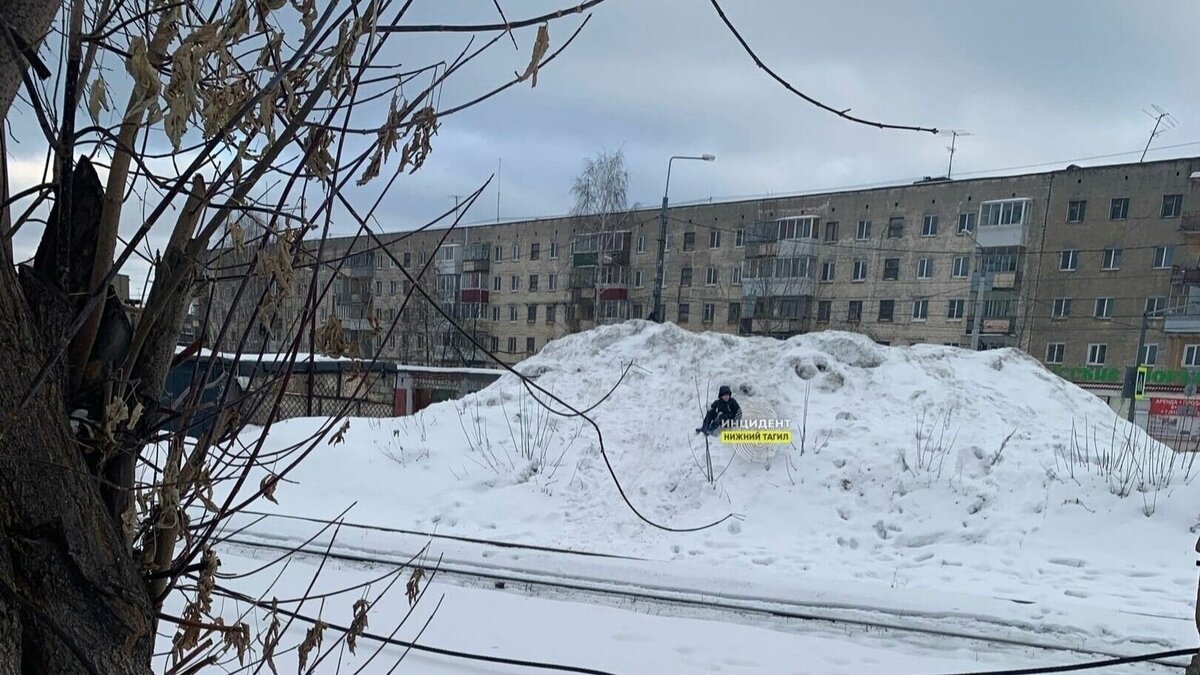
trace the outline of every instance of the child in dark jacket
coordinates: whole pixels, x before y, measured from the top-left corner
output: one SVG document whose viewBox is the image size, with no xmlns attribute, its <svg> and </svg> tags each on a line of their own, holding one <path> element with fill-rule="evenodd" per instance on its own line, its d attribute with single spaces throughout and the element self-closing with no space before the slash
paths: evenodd
<svg viewBox="0 0 1200 675">
<path fill-rule="evenodd" d="M 705 417 L 701 428 L 696 429 L 696 433 L 712 434 L 720 429 L 723 422 L 740 419 L 742 415 L 740 407 L 732 395 L 730 387 L 724 385 L 719 388 L 718 399 L 712 403 Z"/>
</svg>

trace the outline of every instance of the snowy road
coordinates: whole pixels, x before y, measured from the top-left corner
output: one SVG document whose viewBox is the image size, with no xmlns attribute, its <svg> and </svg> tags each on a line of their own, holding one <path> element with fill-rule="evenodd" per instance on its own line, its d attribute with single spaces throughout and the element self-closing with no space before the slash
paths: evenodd
<svg viewBox="0 0 1200 675">
<path fill-rule="evenodd" d="M 752 672 L 757 673 L 849 673 L 886 672 L 952 673 L 1020 667 L 1072 664 L 1104 658 L 1099 654 L 1025 647 L 1019 638 L 988 640 L 965 636 L 989 634 L 977 625 L 972 632 L 955 618 L 933 621 L 869 611 L 814 607 L 798 612 L 782 603 L 675 592 L 632 590 L 629 585 L 579 582 L 562 577 L 482 568 L 443 558 L 433 591 L 444 596 L 436 621 L 459 622 L 467 615 L 469 627 L 470 641 L 435 642 L 428 632 L 422 642 L 472 651 L 534 659 L 541 642 L 529 638 L 543 633 L 542 624 L 569 647 L 551 661 L 618 673 Z M 348 553 L 325 563 L 339 577 L 376 577 L 391 566 Z M 437 658 L 423 654 L 421 672 L 518 672 L 509 667 L 479 669 L 477 665 L 436 663 Z M 247 546 L 229 543 L 225 552 L 238 557 L 266 559 L 278 554 L 278 544 Z M 1173 672 L 1165 666 L 1142 665 L 1104 668 L 1102 673 Z M 315 566 L 320 555 L 304 555 L 296 560 Z M 1026 637 L 1034 646 L 1053 643 Z M 507 617 L 502 621 L 488 621 L 484 617 Z M 389 557 L 402 563 L 409 555 Z M 494 590 L 502 578 L 505 591 Z"/>
</svg>

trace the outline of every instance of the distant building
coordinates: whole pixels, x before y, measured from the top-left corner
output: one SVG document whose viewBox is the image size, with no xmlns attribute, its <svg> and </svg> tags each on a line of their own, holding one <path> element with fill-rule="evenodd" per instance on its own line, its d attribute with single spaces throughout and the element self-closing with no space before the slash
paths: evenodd
<svg viewBox="0 0 1200 675">
<path fill-rule="evenodd" d="M 1142 313 L 1152 312 L 1141 361 L 1155 369 L 1151 390 L 1173 395 L 1182 392 L 1184 371 L 1200 367 L 1200 157 L 976 179 L 932 179 L 891 187 L 674 207 L 669 208 L 662 294 L 666 320 L 697 330 L 782 337 L 824 329 L 858 331 L 885 345 L 942 344 L 980 349 L 1017 347 L 1118 405 L 1120 372 L 1135 361 Z M 511 365 L 558 337 L 602 324 L 651 315 L 660 224 L 658 209 L 641 209 L 604 218 L 565 217 L 381 235 L 333 238 L 325 242 L 319 289 L 325 296 L 315 315 L 300 322 L 313 262 L 298 260 L 291 292 L 276 298 L 274 320 L 254 322 L 251 341 L 275 352 L 301 334 L 301 350 L 308 350 L 315 331 L 334 313 L 359 353 L 426 366 L 494 366 L 485 349 Z M 246 327 L 267 284 L 256 277 L 233 308 L 238 280 L 218 283 L 213 318 L 232 314 L 237 327 Z M 250 261 L 254 246 L 212 252 L 225 271 Z M 411 287 L 410 276 L 464 331 L 460 332 Z M 241 339 L 236 329 L 225 340 Z M 220 321 L 208 327 L 213 338 Z"/>
</svg>

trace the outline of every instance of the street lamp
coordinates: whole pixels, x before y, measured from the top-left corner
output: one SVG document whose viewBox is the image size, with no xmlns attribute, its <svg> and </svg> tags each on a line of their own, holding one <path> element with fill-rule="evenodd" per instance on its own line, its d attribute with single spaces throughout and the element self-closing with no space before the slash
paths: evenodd
<svg viewBox="0 0 1200 675">
<path fill-rule="evenodd" d="M 671 168 L 674 159 L 689 160 L 694 160 L 710 162 L 715 160 L 715 156 L 711 154 L 705 154 L 698 156 L 673 156 L 669 159 L 666 183 L 660 214 L 660 225 L 655 284 L 653 302 L 653 319 L 659 323 L 663 323 L 662 291 L 664 276 L 664 262 L 665 242 L 667 231 L 667 218 L 668 198 Z"/>
</svg>

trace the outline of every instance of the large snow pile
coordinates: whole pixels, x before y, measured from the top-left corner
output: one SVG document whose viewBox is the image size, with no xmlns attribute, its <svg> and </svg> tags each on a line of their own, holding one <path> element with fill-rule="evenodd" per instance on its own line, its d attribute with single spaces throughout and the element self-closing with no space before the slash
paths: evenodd
<svg viewBox="0 0 1200 675">
<path fill-rule="evenodd" d="M 1028 603 L 1048 599 L 1123 612 L 1169 616 L 1188 635 L 1195 580 L 1192 564 L 1197 494 L 1187 462 L 1116 417 L 1102 401 L 1055 376 L 1017 350 L 974 352 L 939 346 L 883 347 L 859 335 L 831 332 L 804 335 L 785 341 L 691 332 L 672 326 L 633 321 L 555 340 L 517 368 L 539 386 L 590 417 L 602 434 L 603 448 L 630 501 L 649 519 L 674 528 L 695 527 L 737 513 L 718 527 L 691 533 L 666 533 L 641 522 L 623 502 L 603 460 L 595 427 L 578 417 L 550 414 L 534 401 L 534 394 L 562 413 L 566 408 L 508 375 L 475 396 L 435 405 L 412 418 L 352 421 L 341 444 L 323 444 L 277 491 L 281 511 L 328 518 L 357 501 L 349 520 L 643 556 L 737 576 L 754 575 L 777 582 L 861 589 L 874 586 L 899 593 L 956 592 Z M 729 384 L 743 408 L 769 407 L 793 422 L 794 442 L 766 462 L 748 461 L 717 441 L 709 444 L 715 482 L 708 483 L 704 439 L 693 432 L 721 384 Z M 320 420 L 293 420 L 273 427 L 269 445 L 278 447 L 309 435 Z"/>
</svg>

